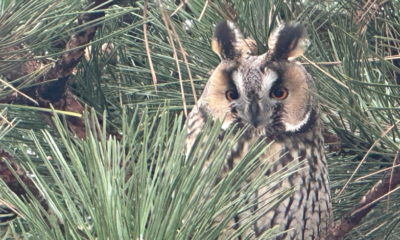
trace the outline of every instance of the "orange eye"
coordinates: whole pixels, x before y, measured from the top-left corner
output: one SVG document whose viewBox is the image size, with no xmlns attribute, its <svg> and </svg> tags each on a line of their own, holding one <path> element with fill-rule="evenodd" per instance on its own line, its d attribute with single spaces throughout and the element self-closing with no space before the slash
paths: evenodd
<svg viewBox="0 0 400 240">
<path fill-rule="evenodd" d="M 270 96 L 272 98 L 274 98 L 278 100 L 282 100 L 286 98 L 288 94 L 288 91 L 284 88 L 278 88 L 271 91 Z"/>
<path fill-rule="evenodd" d="M 239 98 L 239 93 L 238 95 L 237 91 L 233 90 L 228 90 L 226 93 L 226 98 L 230 101 L 231 101 L 235 100 Z"/>
</svg>

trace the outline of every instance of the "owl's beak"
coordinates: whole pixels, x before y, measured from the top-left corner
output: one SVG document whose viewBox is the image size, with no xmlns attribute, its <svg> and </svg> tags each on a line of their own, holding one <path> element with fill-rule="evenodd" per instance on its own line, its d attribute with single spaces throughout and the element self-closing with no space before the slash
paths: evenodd
<svg viewBox="0 0 400 240">
<path fill-rule="evenodd" d="M 260 113 L 260 108 L 259 103 L 255 97 L 251 100 L 251 101 L 248 108 L 251 118 L 250 123 L 256 128 L 258 127 L 261 122 Z"/>
</svg>

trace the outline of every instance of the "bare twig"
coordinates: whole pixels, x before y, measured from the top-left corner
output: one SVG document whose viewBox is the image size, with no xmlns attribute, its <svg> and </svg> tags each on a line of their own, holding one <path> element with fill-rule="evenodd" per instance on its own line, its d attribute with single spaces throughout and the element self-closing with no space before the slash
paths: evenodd
<svg viewBox="0 0 400 240">
<path fill-rule="evenodd" d="M 178 74 L 180 85 L 182 97 L 183 107 L 185 117 L 187 117 L 187 110 L 185 97 L 184 90 L 182 82 L 182 75 L 180 69 L 179 61 L 177 53 L 174 42 L 174 39 L 171 32 L 170 25 L 172 25 L 167 16 L 167 15 L 162 7 L 160 7 L 160 9 L 164 23 L 168 33 L 168 37 L 174 54 L 173 56 L 175 60 L 177 67 Z"/>
<path fill-rule="evenodd" d="M 357 167 L 352 174 L 343 187 L 338 194 L 337 197 L 339 197 L 347 186 L 358 170 L 364 162 L 366 158 L 375 146 L 379 141 L 382 138 L 395 126 L 400 122 L 400 120 L 397 121 L 397 122 L 390 127 L 384 132 L 382 133 L 381 137 L 376 140 L 369 149 L 366 153 L 363 158 L 360 162 Z"/>
<path fill-rule="evenodd" d="M 151 57 L 150 51 L 147 34 L 147 24 L 146 21 L 143 25 L 144 41 L 147 55 L 149 63 L 151 73 L 156 93 L 157 91 L 157 80 L 156 73 L 155 73 Z M 148 1 L 146 0 L 144 3 L 143 15 L 143 19 L 146 19 L 147 7 Z"/>
<path fill-rule="evenodd" d="M 206 0 L 205 3 L 205 4 L 201 13 L 198 19 L 198 21 L 201 21 L 201 19 L 203 16 L 205 12 L 208 5 L 209 0 Z"/>
<path fill-rule="evenodd" d="M 175 15 L 184 5 L 185 4 L 181 2 L 177 8 L 171 15 L 171 17 Z"/>
<path fill-rule="evenodd" d="M 26 218 L 14 208 L 16 207 L 11 204 L 0 198 L 0 203 L 4 205 L 8 208 L 13 212 L 19 216 L 20 217 L 24 219 Z"/>
<path fill-rule="evenodd" d="M 340 61 L 335 61 L 337 62 L 316 62 L 310 63 L 312 62 L 300 63 L 303 65 L 316 65 L 331 66 L 340 65 L 344 62 Z M 400 55 L 394 55 L 390 56 L 384 57 L 384 60 L 391 60 L 400 59 Z M 371 62 L 380 61 L 380 59 L 374 58 L 368 58 L 367 61 Z M 357 61 L 361 61 L 363 60 L 359 60 Z"/>
<path fill-rule="evenodd" d="M 208 1 L 208 4 L 216 10 L 220 15 L 224 17 L 224 19 L 231 20 L 229 21 L 234 21 L 234 19 L 230 16 L 226 15 L 221 9 L 219 9 L 218 5 L 211 1 Z"/>
<path fill-rule="evenodd" d="M 15 126 L 13 124 L 14 120 L 11 121 L 13 122 L 9 122 L 7 118 L 5 117 L 7 116 L 3 116 L 0 112 L 0 117 L 2 120 L 3 121 L 9 125 L 11 127 Z"/>
<path fill-rule="evenodd" d="M 232 0 L 222 0 L 222 2 L 226 11 L 227 11 L 230 16 L 231 19 L 235 19 L 237 15 L 234 7 L 234 2 L 233 4 Z"/>
<path fill-rule="evenodd" d="M 355 182 L 358 181 L 362 180 L 377 174 L 383 172 L 394 169 L 395 168 L 400 167 L 400 165 L 392 165 L 394 166 L 383 169 L 380 170 L 364 176 L 360 177 L 355 180 Z"/>
<path fill-rule="evenodd" d="M 306 57 L 303 54 L 302 57 L 306 60 L 312 65 L 318 69 L 326 75 L 332 79 L 340 85 L 348 89 L 349 89 L 348 86 L 347 86 L 339 80 L 329 73 L 317 65 L 317 64 L 310 60 Z M 358 95 L 357 93 L 352 90 L 350 91 L 357 95 Z"/>
<path fill-rule="evenodd" d="M 38 102 L 33 99 L 20 91 L 13 86 L 9 83 L 0 78 L 0 82 L 1 82 L 7 86 L 8 87 L 15 91 L 16 93 L 20 94 L 31 101 L 37 105 L 38 105 Z"/>
<path fill-rule="evenodd" d="M 344 237 L 348 233 L 355 227 L 358 226 L 361 221 L 381 199 L 400 189 L 400 187 L 393 189 L 395 187 L 400 183 L 400 168 L 393 168 L 392 173 L 388 173 L 369 190 L 362 198 L 359 203 L 355 206 L 353 210 L 346 215 L 343 219 L 335 223 L 334 226 L 329 229 L 327 235 L 321 239 L 330 240 L 338 240 Z M 395 158 L 395 165 L 400 164 L 399 155 Z M 394 190 L 391 191 L 388 189 L 392 189 Z"/>
<path fill-rule="evenodd" d="M 389 192 L 391 191 L 391 187 L 390 187 L 392 183 L 393 175 L 393 170 L 395 166 L 395 162 L 397 161 L 393 161 L 392 168 L 390 172 L 389 188 L 388 190 Z M 387 211 L 389 211 L 390 195 L 388 196 L 387 207 Z M 398 150 L 396 156 L 400 155 L 399 154 L 399 151 Z"/>
<path fill-rule="evenodd" d="M 384 222 L 378 226 L 371 230 L 367 233 L 364 235 L 367 236 L 371 234 L 383 226 L 388 222 L 386 221 Z"/>
<path fill-rule="evenodd" d="M 197 97 L 195 89 L 191 72 L 188 61 L 186 57 L 186 52 L 182 45 L 178 35 L 175 30 L 175 28 L 171 22 L 170 26 L 173 33 L 176 39 L 180 49 L 186 68 L 188 72 L 189 78 L 191 85 L 193 95 L 196 107 L 198 108 L 197 99 Z M 182 88 L 182 83 L 181 86 Z M 182 90 L 183 92 L 183 87 Z"/>
</svg>

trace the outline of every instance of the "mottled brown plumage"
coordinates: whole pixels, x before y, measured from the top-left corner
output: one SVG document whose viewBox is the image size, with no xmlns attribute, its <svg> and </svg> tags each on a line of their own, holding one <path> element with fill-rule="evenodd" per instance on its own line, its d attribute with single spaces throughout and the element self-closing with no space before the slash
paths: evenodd
<svg viewBox="0 0 400 240">
<path fill-rule="evenodd" d="M 272 32 L 268 42 L 270 51 L 260 56 L 253 55 L 254 50 L 248 46 L 241 33 L 232 22 L 222 22 L 216 29 L 212 47 L 214 51 L 220 56 L 221 62 L 212 74 L 198 103 L 198 108 L 194 108 L 188 117 L 187 124 L 188 133 L 187 140 L 187 151 L 189 151 L 208 117 L 215 119 L 224 119 L 223 128 L 226 129 L 238 122 L 239 126 L 251 125 L 226 158 L 226 165 L 222 171 L 229 171 L 237 165 L 252 144 L 260 138 L 268 143 L 274 141 L 271 147 L 260 156 L 260 161 L 273 161 L 278 160 L 266 174 L 272 174 L 290 163 L 305 160 L 305 167 L 292 174 L 273 190 L 260 189 L 256 197 L 260 197 L 258 201 L 262 201 L 279 189 L 287 187 L 295 187 L 295 193 L 272 210 L 263 215 L 244 235 L 255 239 L 269 229 L 275 226 L 279 226 L 279 230 L 290 230 L 276 239 L 316 239 L 321 237 L 332 221 L 329 181 L 322 134 L 322 125 L 318 103 L 315 93 L 314 81 L 301 64 L 293 60 L 304 52 L 309 44 L 305 29 L 299 24 L 288 24 L 282 25 Z M 242 218 L 251 211 L 237 217 Z"/>
</svg>

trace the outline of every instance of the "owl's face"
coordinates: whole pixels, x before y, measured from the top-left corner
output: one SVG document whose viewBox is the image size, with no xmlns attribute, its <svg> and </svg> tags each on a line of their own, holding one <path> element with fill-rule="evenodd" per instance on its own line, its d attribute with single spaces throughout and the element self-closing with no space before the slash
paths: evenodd
<svg viewBox="0 0 400 240">
<path fill-rule="evenodd" d="M 276 135 L 284 132 L 289 133 L 304 131 L 315 116 L 315 98 L 312 94 L 315 87 L 312 79 L 301 64 L 290 60 L 303 53 L 306 40 L 304 28 L 298 25 L 284 25 L 272 33 L 269 42 L 270 52 L 259 56 L 253 55 L 247 44 L 243 39 L 238 29 L 230 22 L 225 22 L 217 27 L 213 44 L 213 49 L 221 58 L 221 63 L 214 71 L 208 82 L 201 101 L 206 103 L 208 111 L 214 118 L 224 119 L 223 129 L 237 123 L 249 126 L 249 131 L 256 135 Z"/>
</svg>

